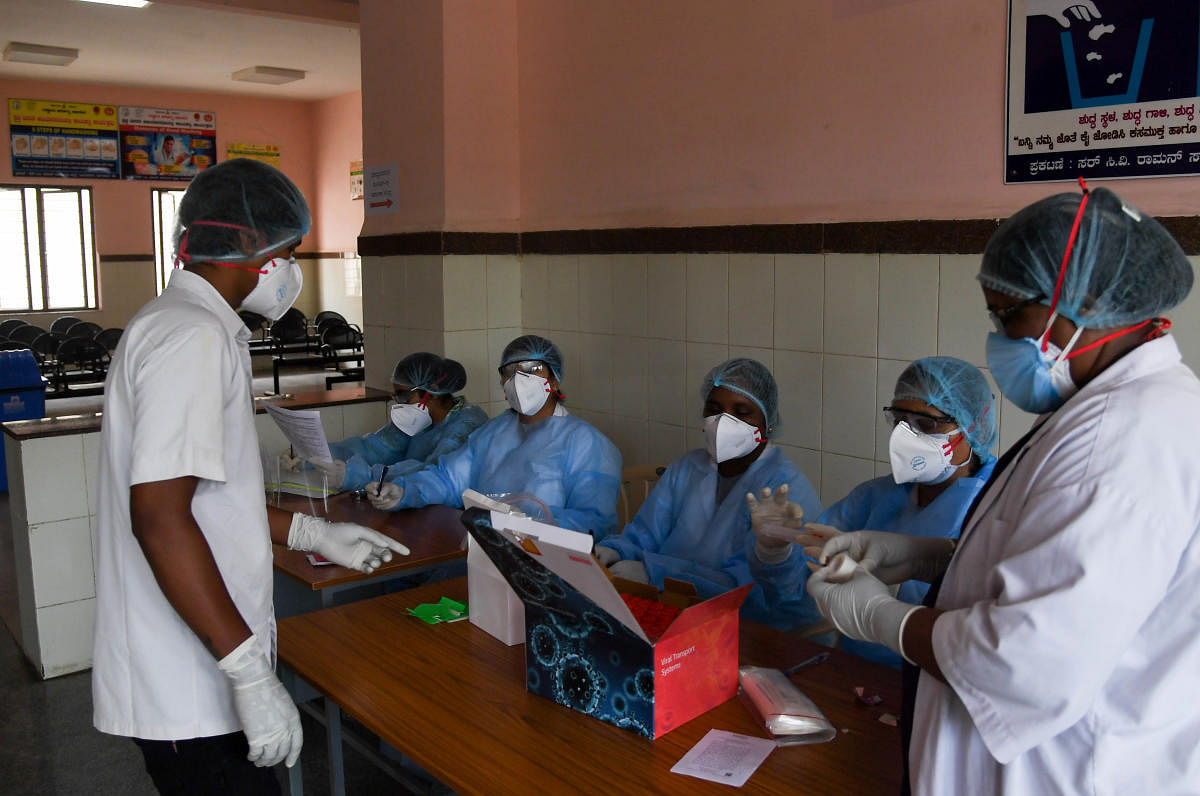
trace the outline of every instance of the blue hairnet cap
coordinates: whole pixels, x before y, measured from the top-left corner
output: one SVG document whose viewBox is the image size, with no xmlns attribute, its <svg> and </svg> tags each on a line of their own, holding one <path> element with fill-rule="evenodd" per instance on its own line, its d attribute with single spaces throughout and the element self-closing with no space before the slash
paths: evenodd
<svg viewBox="0 0 1200 796">
<path fill-rule="evenodd" d="M 237 262 L 255 259 L 299 242 L 311 227 L 311 216 L 304 195 L 287 176 L 268 164 L 245 158 L 235 158 L 202 170 L 192 180 L 179 204 L 173 238 L 176 257 L 184 263 L 199 262 Z"/>
<path fill-rule="evenodd" d="M 429 352 L 417 352 L 402 358 L 395 366 L 392 377 L 392 383 L 420 390 L 435 395 L 452 394 L 462 389 L 466 383 L 466 372 L 462 365 L 457 362 Z"/>
<path fill-rule="evenodd" d="M 1127 203 L 1106 188 L 1091 190 L 1066 271 L 1056 311 L 1081 327 L 1110 328 L 1126 326 L 1152 318 L 1181 303 L 1189 293 L 1193 282 L 1192 268 L 1180 246 L 1157 220 Z M 1025 299 L 1041 296 L 1043 304 L 1050 305 L 1073 223 L 1083 196 L 1079 192 L 1053 195 L 1025 207 L 1003 223 L 986 245 L 978 279 L 985 287 L 1011 297 Z"/>
<path fill-rule="evenodd" d="M 551 341 L 538 335 L 523 335 L 510 342 L 504 349 L 499 367 L 502 368 L 509 363 L 527 360 L 534 360 L 546 363 L 550 368 L 555 379 L 561 382 L 563 375 L 564 363 L 562 354 L 558 347 Z"/>
<path fill-rule="evenodd" d="M 995 400 L 985 376 L 978 368 L 964 361 L 950 357 L 930 357 L 915 360 L 898 377 L 893 400 L 917 400 L 928 404 L 953 418 L 965 435 L 974 452 L 985 462 L 993 458 L 991 451 L 997 440 Z"/>
<path fill-rule="evenodd" d="M 706 400 L 714 387 L 724 387 L 751 399 L 758 406 L 767 422 L 767 432 L 771 433 L 779 428 L 780 420 L 778 409 L 778 391 L 774 377 L 766 366 L 756 360 L 748 358 L 733 358 L 714 367 L 706 376 L 701 389 L 701 398 Z"/>
</svg>

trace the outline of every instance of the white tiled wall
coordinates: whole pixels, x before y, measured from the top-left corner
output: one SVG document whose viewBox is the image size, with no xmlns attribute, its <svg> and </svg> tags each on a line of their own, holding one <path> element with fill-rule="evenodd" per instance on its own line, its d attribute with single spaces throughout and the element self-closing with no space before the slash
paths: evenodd
<svg viewBox="0 0 1200 796">
<path fill-rule="evenodd" d="M 667 462 L 701 442 L 699 387 L 706 370 L 729 356 L 753 356 L 771 367 L 779 383 L 782 426 L 777 439 L 816 486 L 825 504 L 833 503 L 861 481 L 888 473 L 887 448 L 889 431 L 879 410 L 890 401 L 896 378 L 910 360 L 934 354 L 955 356 L 985 367 L 985 338 L 991 328 L 976 279 L 978 255 L 865 255 L 624 254 L 596 256 L 526 256 L 521 259 L 522 329 L 545 335 L 563 347 L 569 365 L 564 385 L 571 406 L 611 435 L 628 463 Z M 1172 312 L 1175 335 L 1194 370 L 1200 362 L 1200 296 Z M 998 415 L 1001 449 L 1026 432 L 1034 418 L 1001 399 Z"/>
</svg>

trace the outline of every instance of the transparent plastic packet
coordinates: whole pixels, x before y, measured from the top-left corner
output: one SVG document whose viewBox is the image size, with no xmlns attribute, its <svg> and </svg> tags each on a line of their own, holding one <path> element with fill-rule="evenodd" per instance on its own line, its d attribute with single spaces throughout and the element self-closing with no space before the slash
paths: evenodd
<svg viewBox="0 0 1200 796">
<path fill-rule="evenodd" d="M 739 693 L 743 701 L 778 745 L 795 745 L 820 743 L 832 740 L 836 735 L 836 730 L 812 701 L 805 695 L 779 669 L 742 665 L 739 669 Z"/>
</svg>

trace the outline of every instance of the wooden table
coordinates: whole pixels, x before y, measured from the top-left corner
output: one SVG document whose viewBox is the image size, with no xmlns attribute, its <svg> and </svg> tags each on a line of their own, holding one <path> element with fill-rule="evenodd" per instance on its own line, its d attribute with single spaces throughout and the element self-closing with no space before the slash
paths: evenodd
<svg viewBox="0 0 1200 796">
<path fill-rule="evenodd" d="M 345 590 L 414 574 L 466 558 L 467 533 L 460 520 L 462 510 L 445 506 L 433 506 L 389 512 L 375 509 L 367 500 L 355 498 L 352 493 L 343 493 L 329 498 L 327 512 L 322 506 L 322 500 L 281 494 L 278 506 L 286 510 L 320 514 L 334 521 L 353 522 L 379 531 L 405 544 L 410 550 L 410 555 L 394 557 L 370 575 L 336 565 L 312 566 L 303 552 L 290 550 L 278 545 L 274 546 L 275 593 L 278 617 L 331 606 L 336 595 Z"/>
<path fill-rule="evenodd" d="M 464 601 L 467 581 L 461 578 L 282 620 L 278 627 L 278 655 L 282 665 L 326 695 L 331 780 L 341 769 L 340 709 L 459 793 L 570 794 L 656 793 L 731 794 L 726 786 L 670 773 L 670 768 L 712 728 L 765 737 L 745 706 L 736 697 L 653 742 L 525 691 L 524 645 L 508 647 L 466 621 L 429 626 L 407 615 L 407 608 L 445 596 Z M 838 737 L 825 744 L 777 748 L 740 791 L 749 794 L 850 794 L 899 792 L 901 775 L 899 730 L 879 721 L 880 715 L 900 713 L 899 672 L 833 649 L 829 661 L 803 669 L 792 678 L 838 729 Z M 785 668 L 826 648 L 761 626 L 742 622 L 742 662 Z M 856 685 L 885 699 L 872 708 L 857 699 Z M 333 780 L 331 792 L 341 795 L 341 782 Z"/>
</svg>

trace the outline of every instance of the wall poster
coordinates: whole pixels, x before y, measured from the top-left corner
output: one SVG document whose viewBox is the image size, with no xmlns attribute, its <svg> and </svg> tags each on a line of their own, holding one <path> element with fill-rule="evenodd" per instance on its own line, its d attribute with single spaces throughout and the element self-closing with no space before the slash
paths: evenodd
<svg viewBox="0 0 1200 796">
<path fill-rule="evenodd" d="M 120 106 L 119 112 L 122 176 L 127 179 L 179 180 L 187 181 L 199 171 L 215 163 L 216 145 L 215 114 L 209 111 L 177 110 L 126 106 Z"/>
<path fill-rule="evenodd" d="M 279 169 L 281 160 L 280 149 L 278 145 L 243 143 L 231 143 L 227 144 L 227 159 L 246 158 L 260 161 Z"/>
<path fill-rule="evenodd" d="M 1200 174 L 1200 0 L 1009 0 L 1005 183 L 1099 178 L 1145 177 Z"/>
<path fill-rule="evenodd" d="M 47 177 L 101 179 L 115 179 L 119 176 L 117 106 L 21 99 L 9 99 L 9 128 L 13 177 Z"/>
</svg>

